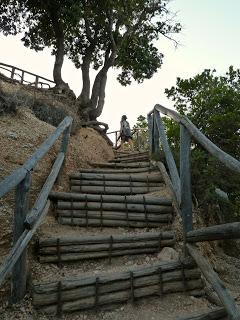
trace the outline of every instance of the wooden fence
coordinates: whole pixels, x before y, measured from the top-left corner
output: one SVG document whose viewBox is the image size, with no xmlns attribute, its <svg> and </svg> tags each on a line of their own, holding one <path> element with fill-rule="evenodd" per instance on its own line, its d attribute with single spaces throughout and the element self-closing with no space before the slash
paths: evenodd
<svg viewBox="0 0 240 320">
<path fill-rule="evenodd" d="M 11 303 L 17 303 L 24 297 L 26 290 L 26 284 L 27 272 L 26 268 L 27 262 L 27 247 L 33 235 L 47 213 L 50 203 L 48 199 L 49 194 L 57 178 L 64 163 L 70 136 L 71 127 L 73 119 L 67 116 L 59 125 L 55 131 L 48 137 L 38 149 L 21 167 L 17 169 L 0 183 L 0 198 L 15 188 L 16 191 L 15 198 L 14 228 L 13 229 L 13 246 L 4 262 L 0 267 L 0 285 L 2 285 L 10 273 L 12 273 L 11 282 Z M 32 171 L 43 157 L 47 154 L 50 149 L 62 135 L 62 140 L 60 149 L 50 173 L 45 182 L 32 208 L 29 209 L 28 197 L 31 190 L 31 179 Z"/>
<path fill-rule="evenodd" d="M 236 306 L 234 299 L 221 280 L 208 261 L 200 252 L 196 246 L 192 243 L 196 242 L 223 239 L 236 238 L 240 238 L 240 222 L 225 224 L 194 230 L 193 229 L 192 204 L 191 179 L 190 157 L 191 155 L 191 139 L 193 138 L 205 149 L 214 156 L 227 167 L 237 173 L 240 173 L 240 162 L 219 148 L 212 142 L 185 116 L 183 116 L 174 111 L 157 104 L 154 108 L 148 115 L 149 138 L 150 146 L 150 155 L 159 154 L 160 150 L 160 142 L 164 153 L 170 176 L 170 180 L 168 176 L 163 164 L 159 163 L 159 167 L 162 172 L 165 181 L 169 186 L 172 191 L 174 200 L 174 205 L 179 213 L 181 214 L 184 233 L 184 244 L 185 249 L 195 261 L 206 279 L 210 283 L 217 294 L 225 309 L 230 319 L 240 320 L 240 313 Z M 180 126 L 180 175 L 179 173 L 167 139 L 163 122 L 161 117 L 161 113 L 175 120 Z"/>
<path fill-rule="evenodd" d="M 7 77 L 13 81 L 18 82 L 22 84 L 26 84 L 32 86 L 36 88 L 44 88 L 45 85 L 48 88 L 55 86 L 55 82 L 53 81 L 35 74 L 19 68 L 14 66 L 3 63 L 0 63 L 0 71 L 4 72 L 4 77 L 7 72 Z M 33 81 L 29 81 L 30 78 L 33 78 Z M 26 80 L 26 76 L 28 76 L 28 80 Z"/>
</svg>

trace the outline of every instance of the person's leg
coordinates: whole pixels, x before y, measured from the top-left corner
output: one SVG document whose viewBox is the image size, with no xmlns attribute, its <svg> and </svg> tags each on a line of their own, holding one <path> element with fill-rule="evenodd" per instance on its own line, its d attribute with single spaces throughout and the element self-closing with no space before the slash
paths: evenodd
<svg viewBox="0 0 240 320">
<path fill-rule="evenodd" d="M 128 142 L 130 146 L 131 151 L 134 151 L 134 146 L 132 138 L 130 138 L 129 137 Z"/>
</svg>

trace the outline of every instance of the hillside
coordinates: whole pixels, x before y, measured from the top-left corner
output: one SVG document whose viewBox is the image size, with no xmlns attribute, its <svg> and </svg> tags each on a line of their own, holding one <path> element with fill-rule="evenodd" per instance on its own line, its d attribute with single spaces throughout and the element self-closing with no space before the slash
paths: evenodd
<svg viewBox="0 0 240 320">
<path fill-rule="evenodd" d="M 28 90 L 19 84 L 11 84 L 0 80 L 0 87 L 1 93 L 7 94 L 16 107 L 15 111 L 8 114 L 4 113 L 0 116 L 0 150 L 1 154 L 0 159 L 0 181 L 10 174 L 13 170 L 24 164 L 24 163 L 50 134 L 55 130 L 54 126 L 37 118 L 31 107 L 33 94 L 32 89 Z M 62 177 L 56 188 L 60 190 L 68 188 L 68 181 L 67 176 L 80 168 L 89 168 L 89 161 L 102 162 L 112 158 L 113 154 L 112 148 L 98 132 L 90 128 L 80 128 L 79 121 L 75 111 L 63 103 L 59 103 L 58 99 L 54 100 L 54 96 L 52 93 L 51 103 L 49 107 L 55 106 L 56 110 L 65 110 L 66 114 L 73 116 L 75 120 L 75 126 L 74 133 L 71 137 L 65 166 Z M 0 216 L 1 231 L 0 238 L 0 263 L 3 261 L 11 246 L 12 238 L 12 224 L 14 205 L 14 193 L 12 192 L 0 200 L 1 215 Z M 59 147 L 59 143 L 56 144 L 35 169 L 33 173 L 31 198 L 30 201 L 32 205 L 45 180 L 49 173 Z M 39 90 L 35 103 L 40 101 L 45 94 Z M 5 291 L 10 289 L 5 287 L 1 292 L 1 296 L 5 296 Z"/>
</svg>

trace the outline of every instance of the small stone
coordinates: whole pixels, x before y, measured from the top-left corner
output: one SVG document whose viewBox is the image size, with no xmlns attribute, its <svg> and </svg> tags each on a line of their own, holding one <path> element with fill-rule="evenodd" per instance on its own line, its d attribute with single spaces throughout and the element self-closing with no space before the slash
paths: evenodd
<svg viewBox="0 0 240 320">
<path fill-rule="evenodd" d="M 179 260 L 179 253 L 177 251 L 170 247 L 164 247 L 158 255 L 159 256 L 157 256 L 160 261 L 175 261 Z"/>
<path fill-rule="evenodd" d="M 150 257 L 148 255 L 145 259 L 146 262 L 149 262 L 150 261 Z"/>
<path fill-rule="evenodd" d="M 18 137 L 16 133 L 11 131 L 10 130 L 7 134 L 8 137 L 14 140 L 17 140 Z"/>
</svg>

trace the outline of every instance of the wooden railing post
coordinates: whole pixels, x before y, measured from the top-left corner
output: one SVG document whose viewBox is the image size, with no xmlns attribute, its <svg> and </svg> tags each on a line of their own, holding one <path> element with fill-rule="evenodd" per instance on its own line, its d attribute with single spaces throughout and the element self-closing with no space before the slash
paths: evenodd
<svg viewBox="0 0 240 320">
<path fill-rule="evenodd" d="M 14 79 L 15 71 L 15 67 L 12 67 L 11 75 L 11 79 Z"/>
<path fill-rule="evenodd" d="M 35 86 L 37 89 L 39 81 L 39 76 L 36 75 L 35 82 Z"/>
<path fill-rule="evenodd" d="M 148 126 L 149 142 L 149 154 L 151 158 L 153 151 L 153 115 L 148 115 Z"/>
<path fill-rule="evenodd" d="M 24 70 L 22 70 L 21 80 L 20 83 L 23 84 L 24 82 Z"/>
<path fill-rule="evenodd" d="M 16 195 L 15 199 L 16 201 L 14 219 L 13 240 L 14 244 L 15 244 L 24 231 L 25 227 L 24 228 L 24 223 L 29 207 L 29 191 L 31 183 L 31 172 L 28 172 L 23 180 L 19 184 L 16 188 Z M 13 269 L 12 275 L 11 292 L 11 300 L 10 302 L 14 304 L 20 302 L 24 297 L 26 292 L 27 270 L 27 249 L 25 249 L 22 254 L 19 258 Z"/>
<path fill-rule="evenodd" d="M 181 197 L 181 202 L 180 207 L 182 212 L 182 216 L 185 236 L 188 231 L 191 231 L 193 227 L 192 210 L 192 204 L 191 181 L 191 168 L 190 164 L 191 144 L 191 137 L 187 129 L 181 124 L 180 127 L 180 165 Z"/>
<path fill-rule="evenodd" d="M 153 152 L 155 159 L 158 159 L 159 161 L 160 153 L 160 140 L 159 140 L 160 138 L 158 129 L 155 117 L 155 113 L 153 117 Z"/>
<path fill-rule="evenodd" d="M 117 131 L 115 131 L 115 148 L 117 148 Z"/>
</svg>

